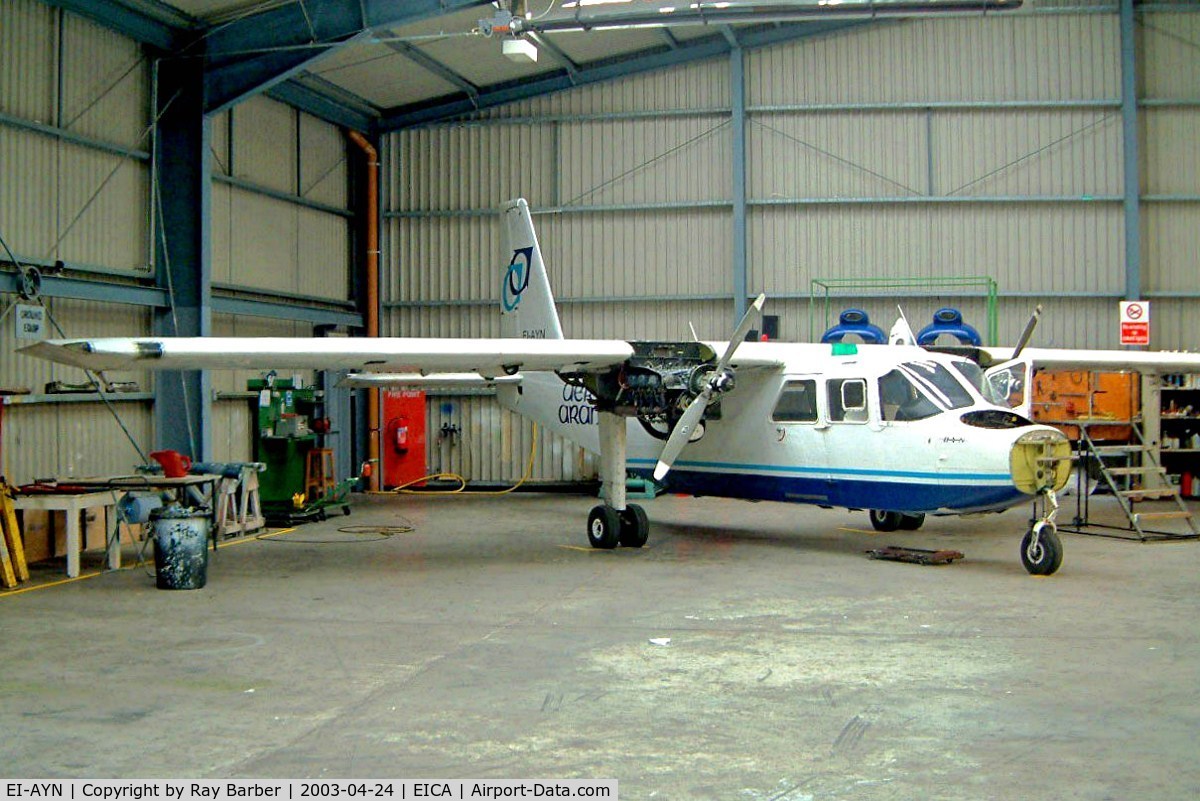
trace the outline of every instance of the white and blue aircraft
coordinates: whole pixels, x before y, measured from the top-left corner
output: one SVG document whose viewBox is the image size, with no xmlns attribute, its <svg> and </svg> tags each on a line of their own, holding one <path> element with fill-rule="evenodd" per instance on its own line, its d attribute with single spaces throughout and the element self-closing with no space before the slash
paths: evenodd
<svg viewBox="0 0 1200 801">
<path fill-rule="evenodd" d="M 1036 497 L 1040 513 L 1019 546 L 1022 563 L 1031 574 L 1049 575 L 1060 567 L 1063 549 L 1055 527 L 1056 497 L 1070 477 L 1071 446 L 1063 434 L 1004 404 L 1013 377 L 1027 382 L 1033 365 L 1200 372 L 1200 354 L 1023 349 L 1030 327 L 1016 349 L 977 349 L 975 358 L 917 348 L 905 323 L 893 330 L 894 345 L 743 342 L 765 298 L 760 295 L 727 343 L 564 339 L 528 205 L 519 198 L 501 210 L 511 256 L 499 280 L 503 338 L 487 339 L 375 338 L 146 338 L 49 340 L 24 349 L 29 354 L 96 371 L 128 369 L 323 369 L 356 371 L 353 386 L 495 384 L 499 403 L 599 455 L 605 501 L 590 512 L 586 534 L 593 548 L 642 547 L 651 528 L 643 507 L 625 502 L 627 471 L 654 480 L 671 492 L 868 510 L 876 530 L 918 529 L 927 515 L 957 515 L 999 511 Z"/>
</svg>

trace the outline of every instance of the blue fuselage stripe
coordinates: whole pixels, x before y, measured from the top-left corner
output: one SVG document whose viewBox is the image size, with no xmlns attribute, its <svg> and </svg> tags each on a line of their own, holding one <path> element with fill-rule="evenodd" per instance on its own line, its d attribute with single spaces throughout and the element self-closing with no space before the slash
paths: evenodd
<svg viewBox="0 0 1200 801">
<path fill-rule="evenodd" d="M 696 495 L 812 504 L 916 513 L 931 512 L 968 512 L 1004 509 L 1030 497 L 1016 489 L 1007 475 L 977 474 L 946 474 L 867 470 L 824 471 L 815 469 L 779 468 L 769 472 L 756 465 L 722 465 L 720 473 L 708 463 L 678 462 L 662 482 L 668 491 Z M 651 478 L 652 460 L 632 459 L 629 470 L 644 478 Z M 983 479 L 990 483 L 962 483 Z"/>
<path fill-rule="evenodd" d="M 1006 473 L 962 473 L 886 470 L 851 468 L 785 466 L 699 461 L 678 461 L 675 468 L 720 471 L 724 473 L 749 474 L 762 472 L 801 477 L 820 476 L 923 479 L 939 481 L 990 481 L 1011 485 L 1011 476 Z M 633 467 L 655 466 L 656 460 L 631 458 L 627 461 Z"/>
</svg>

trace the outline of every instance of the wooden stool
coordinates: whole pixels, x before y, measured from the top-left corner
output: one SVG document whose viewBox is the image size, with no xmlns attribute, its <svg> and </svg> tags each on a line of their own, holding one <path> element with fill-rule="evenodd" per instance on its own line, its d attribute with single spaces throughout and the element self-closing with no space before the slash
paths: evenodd
<svg viewBox="0 0 1200 801">
<path fill-rule="evenodd" d="M 324 498 L 335 486 L 333 449 L 323 448 L 313 448 L 306 454 L 305 483 L 305 494 L 308 502 L 316 501 Z"/>
</svg>

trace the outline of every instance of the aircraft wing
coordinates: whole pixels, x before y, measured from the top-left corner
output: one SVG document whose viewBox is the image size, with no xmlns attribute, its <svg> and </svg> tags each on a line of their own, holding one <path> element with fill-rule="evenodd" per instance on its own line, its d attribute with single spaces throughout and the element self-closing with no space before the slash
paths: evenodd
<svg viewBox="0 0 1200 801">
<path fill-rule="evenodd" d="M 353 373 L 346 376 L 338 382 L 338 386 L 349 388 L 407 388 L 424 390 L 437 389 L 466 389 L 489 388 L 505 384 L 520 384 L 522 379 L 520 374 L 486 377 L 476 373 L 439 373 L 428 375 L 417 373 Z"/>
<path fill-rule="evenodd" d="M 1154 374 L 1182 372 L 1200 373 L 1200 353 L 1157 351 L 1137 351 L 1039 348 L 1029 347 L 1021 351 L 1019 359 L 1031 361 L 1035 368 L 1050 368 L 1104 370 L 1130 370 Z M 985 357 L 982 362 L 986 368 L 1011 359 L 1014 348 L 980 348 L 980 355 Z"/>
<path fill-rule="evenodd" d="M 519 370 L 577 372 L 599 371 L 623 362 L 634 354 L 632 346 L 623 340 L 522 339 L 518 338 L 460 339 L 408 338 L 331 338 L 147 337 L 49 340 L 21 349 L 26 354 L 94 371 L 150 369 L 163 370 L 210 369 L 346 369 L 359 371 L 427 373 L 473 373 L 486 377 L 510 375 Z"/>
</svg>

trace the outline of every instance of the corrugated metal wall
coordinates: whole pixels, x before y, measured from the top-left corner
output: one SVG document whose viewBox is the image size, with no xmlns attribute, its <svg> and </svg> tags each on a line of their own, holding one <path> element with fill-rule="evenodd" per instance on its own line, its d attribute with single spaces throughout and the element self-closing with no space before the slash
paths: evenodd
<svg viewBox="0 0 1200 801">
<path fill-rule="evenodd" d="M 340 129 L 268 98 L 256 97 L 213 119 L 212 136 L 214 163 L 212 238 L 214 284 L 251 293 L 337 301 L 351 298 L 351 268 L 347 146 Z M 245 388 L 249 379 L 262 377 L 264 371 L 213 371 L 212 384 L 219 397 L 213 407 L 213 447 L 216 460 L 250 461 L 254 408 Z M 213 335 L 255 337 L 311 337 L 312 325 L 271 318 L 218 314 L 213 317 Z M 307 385 L 316 378 L 311 371 L 299 374 Z"/>
<path fill-rule="evenodd" d="M 150 68 L 140 46 L 86 20 L 34 0 L 5 0 L 0 6 L 0 152 L 0 234 L 24 262 L 45 264 L 61 258 L 73 269 L 144 278 L 151 274 L 149 176 Z M 212 121 L 214 282 L 259 296 L 344 301 L 350 297 L 350 223 L 346 143 L 339 128 L 266 99 L 255 99 Z M 125 472 L 139 459 L 104 404 L 42 397 L 48 381 L 83 382 L 83 372 L 18 355 L 9 316 L 0 335 L 0 387 L 29 387 L 33 396 L 5 409 L 2 471 L 12 480 L 27 481 L 38 476 Z M 151 311 L 146 307 L 48 299 L 47 306 L 67 336 L 137 336 L 151 333 Z M 240 398 L 215 403 L 213 436 L 217 458 L 243 459 L 249 457 L 249 404 Z M 214 317 L 215 334 L 308 336 L 311 326 L 256 317 Z M 154 437 L 151 401 L 119 399 L 112 405 L 143 449 L 151 449 Z M 214 373 L 213 388 L 223 392 L 243 392 L 248 374 Z M 144 394 L 154 390 L 150 373 L 119 373 L 112 378 L 136 381 Z M 17 298 L 0 295 L 0 313 Z"/>
<path fill-rule="evenodd" d="M 430 473 L 452 473 L 474 481 L 514 484 L 522 478 L 532 462 L 530 476 L 533 481 L 559 480 L 594 476 L 598 469 L 596 458 L 581 451 L 568 441 L 531 425 L 528 421 L 499 407 L 491 395 L 445 394 L 427 394 L 427 463 Z M 458 426 L 462 433 L 453 437 L 440 435 L 443 425 Z"/>
<path fill-rule="evenodd" d="M 1120 106 L 1120 31 L 1112 6 L 1101 9 L 879 23 L 841 34 L 749 52 L 745 55 L 749 291 L 771 295 L 768 312 L 780 315 L 783 338 L 808 338 L 812 279 L 993 277 L 999 284 L 999 339 L 1014 341 L 1037 302 L 1047 308 L 1037 335 L 1040 345 L 1115 347 L 1117 300 L 1124 292 L 1123 159 Z M 719 338 L 729 329 L 732 286 L 732 97 L 728 57 L 529 100 L 481 114 L 479 121 L 394 133 L 385 145 L 385 331 L 395 335 L 488 336 L 499 331 L 493 298 L 503 260 L 492 210 L 508 197 L 522 196 L 547 213 L 534 217 L 568 336 L 681 337 L 693 321 L 703 337 Z M 1144 289 L 1197 292 L 1192 254 L 1200 251 L 1200 159 L 1197 152 L 1200 14 L 1147 13 L 1139 17 L 1144 76 Z M 864 288 L 834 302 L 865 307 L 886 329 L 900 301 L 918 327 L 942 304 L 956 305 L 986 331 L 985 301 L 934 287 L 911 291 Z M 1159 347 L 1200 347 L 1187 315 L 1195 300 L 1157 301 L 1155 340 Z M 492 444 L 468 465 L 473 479 L 511 477 L 512 455 Z M 464 400 L 484 439 L 503 437 L 508 424 L 489 400 Z M 539 462 L 540 479 L 592 476 L 595 465 L 568 458 Z"/>
<path fill-rule="evenodd" d="M 214 172 L 212 229 L 214 283 L 274 294 L 343 301 L 350 297 L 350 220 L 347 211 L 347 144 L 338 128 L 265 97 L 255 97 L 213 119 Z"/>
<path fill-rule="evenodd" d="M 149 67 L 138 45 L 75 16 L 33 0 L 7 0 L 0 7 L 0 112 L 8 117 L 0 127 L 0 234 L 23 262 L 45 265 L 59 258 L 76 270 L 142 276 L 150 273 L 148 155 Z M 0 387 L 29 389 L 32 393 L 4 410 L 2 473 L 15 482 L 25 482 L 38 477 L 126 471 L 141 460 L 112 414 L 116 413 L 142 448 L 151 444 L 153 425 L 150 402 L 117 394 L 110 409 L 98 401 L 63 400 L 44 395 L 48 382 L 83 383 L 84 372 L 19 355 L 15 350 L 28 342 L 15 339 L 11 311 L 0 332 Z M 143 308 L 47 298 L 48 313 L 67 336 L 137 336 L 149 331 L 150 312 Z M 148 373 L 129 373 L 119 378 L 136 381 L 143 394 L 154 389 Z M 0 314 L 19 299 L 14 295 L 0 295 Z"/>
<path fill-rule="evenodd" d="M 1200 125 L 1200 60 L 1197 56 L 1197 44 L 1200 40 L 1200 13 L 1155 13 L 1144 15 L 1141 31 L 1145 68 L 1145 93 L 1149 100 L 1143 110 L 1144 141 L 1142 159 L 1146 166 L 1143 181 L 1143 195 L 1152 201 L 1143 205 L 1143 283 L 1148 290 L 1200 298 L 1200 278 L 1196 254 L 1200 253 L 1200 139 L 1196 136 Z M 1196 309 L 1199 304 L 1194 299 L 1191 303 L 1161 302 L 1152 307 L 1154 343 L 1167 347 L 1195 347 L 1197 343 Z M 1189 309 L 1193 319 L 1190 324 L 1186 320 Z"/>
<path fill-rule="evenodd" d="M 144 372 L 123 372 L 112 380 L 135 381 L 140 392 L 133 401 L 120 392 L 112 397 L 111 409 L 99 401 L 79 402 L 76 398 L 45 396 L 46 384 L 55 381 L 78 385 L 88 380 L 84 371 L 28 357 L 16 351 L 28 342 L 14 338 L 11 312 L 3 321 L 3 334 L 0 338 L 0 385 L 7 389 L 27 388 L 32 395 L 13 399 L 21 402 L 4 409 L 1 473 L 20 484 L 40 477 L 72 475 L 77 476 L 128 471 L 141 460 L 113 415 L 117 415 L 141 448 L 146 449 L 152 444 L 153 420 L 151 405 L 144 394 L 153 390 L 152 375 Z M 144 334 L 151 324 L 148 310 L 121 306 L 121 313 L 113 314 L 113 307 L 102 303 L 55 299 L 44 302 L 50 318 L 59 325 L 64 335 L 135 336 Z M 0 311 L 20 300 L 14 295 L 0 294 Z"/>
<path fill-rule="evenodd" d="M 0 186 L 0 230 L 18 256 L 30 262 L 45 263 L 60 259 L 84 269 L 148 274 L 150 261 L 148 242 L 148 129 L 149 67 L 138 45 L 83 19 L 31 0 L 12 0 L 0 6 L 0 112 L 35 125 L 54 126 L 75 137 L 109 146 L 106 151 L 15 125 L 0 126 L 0 162 L 7 174 Z"/>
</svg>

